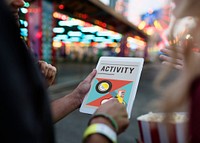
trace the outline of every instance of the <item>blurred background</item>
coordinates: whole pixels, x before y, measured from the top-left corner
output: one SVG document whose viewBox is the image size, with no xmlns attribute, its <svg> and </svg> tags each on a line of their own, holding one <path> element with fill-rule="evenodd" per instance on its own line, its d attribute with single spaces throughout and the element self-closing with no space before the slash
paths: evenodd
<svg viewBox="0 0 200 143">
<path fill-rule="evenodd" d="M 32 3 L 31 0 L 27 0 L 24 8 L 21 8 L 20 13 L 21 34 L 35 54 L 38 59 L 42 59 L 50 63 L 55 65 L 59 63 L 74 62 L 91 63 L 95 63 L 100 56 L 133 56 L 145 58 L 145 62 L 153 62 L 159 53 L 159 50 L 167 43 L 165 32 L 168 27 L 170 20 L 170 16 L 171 4 L 166 0 L 156 0 L 152 1 L 146 0 L 87 0 L 83 1 L 79 0 L 64 0 L 48 1 L 36 0 Z M 156 44 L 152 45 L 148 45 L 147 42 L 151 36 L 157 36 Z"/>
<path fill-rule="evenodd" d="M 36 58 L 43 60 L 57 67 L 58 73 L 54 85 L 49 88 L 50 97 L 52 101 L 72 91 L 82 79 L 84 79 L 92 70 L 101 56 L 141 57 L 146 61 L 145 62 L 136 97 L 133 107 L 130 125 L 126 132 L 119 136 L 119 142 L 124 143 L 134 143 L 136 138 L 139 138 L 139 132 L 136 117 L 154 110 L 147 105 L 153 100 L 158 97 L 153 87 L 153 81 L 161 66 L 158 56 L 161 54 L 159 50 L 169 45 L 173 41 L 168 41 L 167 35 L 173 18 L 171 11 L 174 6 L 169 0 L 56 0 L 52 1 L 36 0 L 26 0 L 25 6 L 20 9 L 20 25 L 21 35 L 33 52 Z M 74 143 L 81 142 L 82 133 L 87 125 L 87 122 L 91 115 L 87 115 L 77 111 L 55 124 L 56 139 L 58 143 Z M 182 25 L 183 28 L 179 28 L 179 34 L 183 34 L 187 29 L 188 24 L 191 18 L 188 18 Z M 149 42 L 153 38 L 155 42 Z"/>
</svg>

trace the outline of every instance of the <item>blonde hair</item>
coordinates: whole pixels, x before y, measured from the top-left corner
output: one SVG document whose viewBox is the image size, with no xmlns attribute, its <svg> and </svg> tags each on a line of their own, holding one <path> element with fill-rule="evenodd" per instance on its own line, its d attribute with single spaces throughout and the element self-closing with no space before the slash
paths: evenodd
<svg viewBox="0 0 200 143">
<path fill-rule="evenodd" d="M 164 67 L 163 69 L 157 77 L 155 81 L 156 86 L 159 91 L 163 95 L 160 100 L 156 103 L 156 107 L 161 109 L 163 112 L 167 113 L 171 113 L 175 111 L 180 110 L 180 107 L 182 107 L 186 106 L 186 112 L 187 110 L 188 101 L 190 101 L 189 93 L 190 91 L 191 85 L 194 79 L 198 76 L 200 76 L 200 61 L 198 57 L 194 56 L 194 52 L 192 51 L 192 47 L 196 39 L 197 35 L 200 31 L 196 29 L 199 25 L 193 29 L 190 29 L 186 34 L 181 37 L 175 37 L 174 34 L 174 29 L 177 23 L 178 19 L 178 18 L 182 18 L 186 16 L 191 16 L 200 17 L 200 1 L 198 0 L 182 0 L 182 4 L 178 6 L 179 8 L 175 10 L 175 12 L 177 19 L 174 23 L 171 30 L 169 38 L 169 40 L 174 41 L 174 39 L 179 39 L 174 42 L 173 41 L 171 46 L 173 53 L 173 57 L 172 55 L 173 61 L 171 62 L 175 64 L 178 53 L 177 49 L 180 45 L 183 51 L 184 63 L 184 69 L 176 79 L 167 85 L 167 86 L 163 84 L 166 77 L 170 76 L 170 74 L 173 70 L 173 64 L 169 65 L 169 67 Z M 180 43 L 184 43 L 185 44 L 180 44 Z"/>
</svg>

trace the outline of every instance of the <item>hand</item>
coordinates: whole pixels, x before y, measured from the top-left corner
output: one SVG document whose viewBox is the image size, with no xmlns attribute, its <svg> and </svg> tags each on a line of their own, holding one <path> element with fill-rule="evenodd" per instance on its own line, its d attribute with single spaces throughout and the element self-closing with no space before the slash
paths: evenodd
<svg viewBox="0 0 200 143">
<path fill-rule="evenodd" d="M 115 99 L 112 99 L 101 105 L 94 114 L 107 114 L 111 116 L 115 120 L 118 125 L 119 129 L 117 133 L 119 134 L 123 132 L 128 127 L 129 123 L 128 115 L 126 110 L 126 106 L 122 105 L 124 104 L 119 103 L 117 99 L 113 98 Z M 91 122 L 92 123 L 99 123 L 99 122 L 107 124 L 110 126 L 112 125 L 108 124 L 110 123 L 105 121 L 106 120 L 108 119 L 104 119 L 104 122 L 102 119 L 97 119 L 99 118 L 103 118 L 101 117 L 96 117 L 98 118 L 94 118 Z"/>
<path fill-rule="evenodd" d="M 95 76 L 97 72 L 95 68 L 84 80 L 80 83 L 79 84 L 76 88 L 72 93 L 73 97 L 77 99 L 78 99 L 78 103 L 79 107 L 81 105 L 83 100 L 85 96 L 89 90 L 91 86 L 91 82 L 92 80 Z"/>
<path fill-rule="evenodd" d="M 163 60 L 162 64 L 168 65 L 172 64 L 172 65 L 175 69 L 182 70 L 184 66 L 184 59 L 183 52 L 181 48 L 177 48 L 177 53 L 178 53 L 176 57 L 173 56 L 175 56 L 171 47 L 167 47 L 162 49 L 161 48 L 161 52 L 165 54 L 164 55 L 160 55 L 160 59 Z M 174 61 L 173 58 L 176 58 Z"/>
<path fill-rule="evenodd" d="M 56 72 L 57 72 L 55 67 L 50 64 L 46 63 L 48 62 L 42 61 L 38 61 L 38 63 L 42 73 L 44 76 L 47 82 L 48 86 L 52 85 L 56 76 Z"/>
</svg>

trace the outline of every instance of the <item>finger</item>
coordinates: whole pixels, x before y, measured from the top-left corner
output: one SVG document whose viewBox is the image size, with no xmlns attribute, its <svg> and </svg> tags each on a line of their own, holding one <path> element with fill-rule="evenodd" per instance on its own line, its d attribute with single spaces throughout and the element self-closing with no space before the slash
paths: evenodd
<svg viewBox="0 0 200 143">
<path fill-rule="evenodd" d="M 117 104 L 118 107 L 120 112 L 121 111 L 121 113 L 123 113 L 122 117 L 125 117 L 126 118 L 128 117 L 128 113 L 127 113 L 126 106 L 123 104 L 119 102 L 117 98 L 114 98 L 109 101 L 108 102 L 114 102 L 115 104 Z M 108 103 L 109 105 L 110 103 Z M 107 103 L 107 102 L 106 103 Z"/>
<path fill-rule="evenodd" d="M 45 61 L 43 61 L 39 60 L 38 63 L 40 65 Z"/>
<path fill-rule="evenodd" d="M 167 62 L 174 64 L 182 65 L 183 67 L 183 60 L 179 59 L 175 59 L 171 57 L 163 55 L 160 55 L 160 59 Z"/>
<path fill-rule="evenodd" d="M 51 73 L 52 80 L 54 80 L 56 76 L 56 69 L 57 68 L 53 67 L 52 66 Z"/>
<path fill-rule="evenodd" d="M 48 74 L 45 78 L 49 86 L 52 85 L 53 81 L 54 81 L 54 77 L 52 76 L 48 73 Z"/>
<path fill-rule="evenodd" d="M 128 113 L 126 109 L 126 106 L 123 104 L 119 103 L 121 107 L 121 112 L 123 113 L 122 116 L 124 118 L 128 118 Z"/>
<path fill-rule="evenodd" d="M 171 47 L 169 46 L 163 49 L 167 49 L 171 51 L 175 51 L 175 50 L 179 53 L 183 53 L 184 47 L 185 46 L 181 46 Z"/>
<path fill-rule="evenodd" d="M 181 59 L 182 61 L 183 57 L 183 53 L 179 51 L 176 52 L 176 55 L 173 50 L 168 48 L 164 48 L 160 50 L 163 54 L 169 56 L 169 57 L 173 57 L 179 59 Z"/>
<path fill-rule="evenodd" d="M 165 61 L 166 62 L 162 62 L 163 65 L 167 66 L 171 66 L 175 68 L 175 69 L 182 70 L 183 68 L 183 66 L 182 65 L 174 64 L 170 63 Z"/>
<path fill-rule="evenodd" d="M 175 50 L 177 54 L 182 55 L 183 55 L 183 48 L 181 47 L 171 48 L 173 47 L 167 47 L 160 50 L 160 51 L 167 55 L 171 55 L 170 56 L 174 55 Z"/>
<path fill-rule="evenodd" d="M 48 79 L 51 79 L 53 76 L 53 72 L 51 68 L 49 66 L 48 68 L 47 72 L 48 71 L 46 75 L 47 80 Z"/>
<path fill-rule="evenodd" d="M 174 68 L 179 70 L 183 70 L 183 66 L 181 65 L 174 65 Z"/>
<path fill-rule="evenodd" d="M 168 56 L 162 55 L 160 55 L 160 59 L 167 62 L 171 62 L 172 60 L 172 58 Z"/>
<path fill-rule="evenodd" d="M 96 69 L 92 69 L 94 70 L 85 78 L 85 81 L 89 82 L 93 81 L 92 80 L 95 76 L 97 72 Z"/>
<path fill-rule="evenodd" d="M 45 73 L 44 74 L 46 79 L 48 77 L 49 67 L 49 66 L 46 62 L 45 65 Z"/>
<path fill-rule="evenodd" d="M 52 79 L 52 81 L 55 77 L 56 73 L 56 68 L 50 64 L 48 64 L 48 72 L 46 76 L 46 78 Z"/>
<path fill-rule="evenodd" d="M 108 101 L 109 102 L 113 102 L 117 104 L 120 104 L 117 98 L 113 98 Z"/>
<path fill-rule="evenodd" d="M 47 63 L 43 62 L 41 64 L 41 72 L 42 72 L 45 77 L 47 73 Z"/>
</svg>

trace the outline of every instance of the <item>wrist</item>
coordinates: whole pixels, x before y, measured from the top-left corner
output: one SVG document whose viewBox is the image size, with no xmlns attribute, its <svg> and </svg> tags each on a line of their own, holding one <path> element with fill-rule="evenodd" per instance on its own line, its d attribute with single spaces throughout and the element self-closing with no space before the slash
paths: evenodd
<svg viewBox="0 0 200 143">
<path fill-rule="evenodd" d="M 114 128 L 114 131 L 118 132 L 119 127 L 117 123 L 113 117 L 107 114 L 101 113 L 97 113 L 93 115 L 91 119 L 90 119 L 88 124 L 92 123 L 90 122 L 95 123 L 102 123 L 106 124 L 112 128 L 113 130 Z"/>
<path fill-rule="evenodd" d="M 81 105 L 80 101 L 77 97 L 75 92 L 71 92 L 70 94 L 66 95 L 64 96 L 66 97 L 64 97 L 66 101 L 70 101 L 70 103 L 73 109 L 78 109 L 80 106 Z"/>
<path fill-rule="evenodd" d="M 106 118 L 100 116 L 98 117 L 92 118 L 89 123 L 89 125 L 93 124 L 100 123 L 104 124 L 108 126 L 115 131 L 115 129 L 111 123 L 110 124 L 110 120 L 109 122 Z"/>
<path fill-rule="evenodd" d="M 94 124 L 90 124 L 92 125 L 88 126 L 84 133 L 83 137 L 83 141 L 84 143 L 89 142 L 93 142 L 91 143 L 95 142 L 97 143 L 98 142 L 106 142 L 117 143 L 117 136 L 115 131 L 108 126 L 104 124 L 100 123 L 96 123 Z"/>
<path fill-rule="evenodd" d="M 80 108 L 81 105 L 83 101 L 84 97 L 78 90 L 77 87 L 76 90 L 75 88 L 71 94 L 70 94 L 72 97 L 74 101 L 74 105 L 76 108 Z"/>
</svg>

